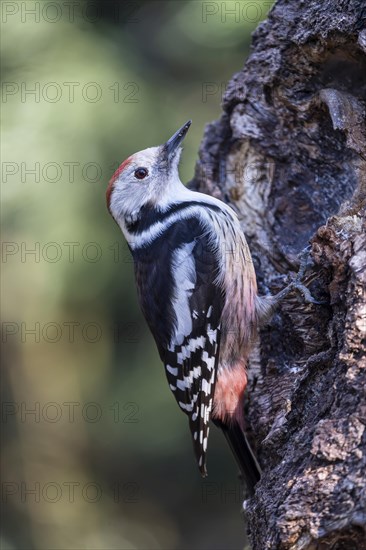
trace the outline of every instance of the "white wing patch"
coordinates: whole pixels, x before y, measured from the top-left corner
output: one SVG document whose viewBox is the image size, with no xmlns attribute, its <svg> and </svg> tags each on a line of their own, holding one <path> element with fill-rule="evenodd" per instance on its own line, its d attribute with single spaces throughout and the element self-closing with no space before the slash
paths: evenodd
<svg viewBox="0 0 366 550">
<path fill-rule="evenodd" d="M 202 359 L 206 364 L 209 370 L 212 371 L 214 367 L 215 363 L 215 356 L 209 356 L 207 352 L 205 350 L 202 355 Z"/>
<path fill-rule="evenodd" d="M 203 336 L 202 336 L 195 338 L 191 338 L 188 343 L 188 349 L 192 352 L 196 351 L 199 348 L 204 349 L 205 345 L 206 338 Z"/>
<path fill-rule="evenodd" d="M 178 369 L 177 367 L 173 367 L 169 365 L 166 365 L 166 370 L 171 374 L 174 376 L 177 376 L 178 374 Z"/>
<path fill-rule="evenodd" d="M 182 410 L 186 411 L 191 412 L 193 408 L 193 403 L 187 404 L 180 401 L 178 403 Z"/>
<path fill-rule="evenodd" d="M 189 305 L 189 299 L 192 295 L 196 282 L 195 261 L 192 252 L 197 242 L 193 241 L 185 244 L 174 252 L 172 259 L 172 271 L 174 282 L 174 287 L 173 310 L 176 315 L 176 320 L 175 333 L 172 339 L 171 346 L 181 345 L 186 337 L 192 332 L 192 317 Z"/>
</svg>

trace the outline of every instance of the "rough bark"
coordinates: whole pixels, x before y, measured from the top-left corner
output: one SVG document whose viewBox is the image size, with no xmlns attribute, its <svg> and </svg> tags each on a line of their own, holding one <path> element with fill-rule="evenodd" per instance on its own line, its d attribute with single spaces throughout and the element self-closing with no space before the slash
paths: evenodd
<svg viewBox="0 0 366 550">
<path fill-rule="evenodd" d="M 207 126 L 192 186 L 218 197 L 231 204 L 240 215 L 253 255 L 261 294 L 274 293 L 285 285 L 286 274 L 298 268 L 297 254 L 310 242 L 313 262 L 307 271 L 306 282 L 315 297 L 330 301 L 326 306 L 305 305 L 298 295 L 288 298 L 269 326 L 263 329 L 250 361 L 246 420 L 264 472 L 254 497 L 245 503 L 251 544 L 254 550 L 275 549 L 331 549 L 366 549 L 366 361 L 365 357 L 366 305 L 365 285 L 366 281 L 366 136 L 365 113 L 366 83 L 366 2 L 354 0 L 278 0 L 268 18 L 254 33 L 251 53 L 242 71 L 234 75 L 225 94 L 222 119 Z"/>
</svg>

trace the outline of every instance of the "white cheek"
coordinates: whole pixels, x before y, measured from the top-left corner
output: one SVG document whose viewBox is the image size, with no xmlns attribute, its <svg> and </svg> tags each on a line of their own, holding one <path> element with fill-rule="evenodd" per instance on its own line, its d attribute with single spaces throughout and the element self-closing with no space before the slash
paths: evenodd
<svg viewBox="0 0 366 550">
<path fill-rule="evenodd" d="M 147 181 L 139 180 L 135 178 L 121 182 L 116 184 L 111 197 L 111 203 L 110 207 L 113 215 L 116 219 L 123 219 L 132 215 L 135 211 L 140 209 L 145 203 L 149 201 L 150 195 L 150 187 Z"/>
</svg>

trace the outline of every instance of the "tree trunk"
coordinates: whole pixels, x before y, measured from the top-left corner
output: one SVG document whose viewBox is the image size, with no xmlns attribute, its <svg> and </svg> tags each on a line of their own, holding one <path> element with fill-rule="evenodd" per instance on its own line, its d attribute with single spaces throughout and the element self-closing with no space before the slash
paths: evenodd
<svg viewBox="0 0 366 550">
<path fill-rule="evenodd" d="M 274 293 L 285 286 L 287 274 L 298 267 L 297 255 L 310 241 L 312 262 L 306 273 L 305 283 L 316 298 L 330 302 L 325 305 L 308 305 L 298 296 L 291 294 L 269 326 L 263 329 L 250 361 L 246 417 L 247 426 L 263 470 L 263 475 L 254 497 L 245 502 L 251 544 L 254 550 L 276 549 L 329 549 L 360 550 L 366 548 L 366 361 L 365 357 L 366 307 L 366 215 L 366 135 L 365 114 L 366 82 L 366 2 L 354 0 L 279 0 L 253 36 L 252 50 L 243 70 L 234 76 L 225 93 L 222 119 L 207 126 L 192 187 L 225 200 L 238 212 L 248 239 L 256 269 L 260 294 Z"/>
</svg>

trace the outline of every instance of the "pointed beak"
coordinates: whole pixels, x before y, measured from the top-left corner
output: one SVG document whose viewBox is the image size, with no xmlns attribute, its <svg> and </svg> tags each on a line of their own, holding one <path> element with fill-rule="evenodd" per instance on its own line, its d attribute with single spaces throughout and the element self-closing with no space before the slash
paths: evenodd
<svg viewBox="0 0 366 550">
<path fill-rule="evenodd" d="M 163 146 L 164 152 L 167 156 L 168 160 L 174 157 L 176 151 L 184 139 L 192 122 L 193 121 L 189 120 L 176 132 L 174 134 Z"/>
</svg>

